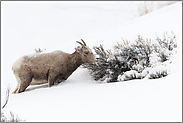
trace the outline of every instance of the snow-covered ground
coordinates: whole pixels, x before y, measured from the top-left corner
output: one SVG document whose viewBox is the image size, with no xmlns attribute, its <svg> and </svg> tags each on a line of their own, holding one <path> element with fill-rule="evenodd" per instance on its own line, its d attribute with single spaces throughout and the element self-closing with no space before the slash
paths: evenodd
<svg viewBox="0 0 183 123">
<path fill-rule="evenodd" d="M 11 85 L 11 91 L 13 91 L 17 83 L 15 78 L 11 69 L 13 63 L 20 57 L 24 55 L 34 53 L 35 48 L 47 49 L 43 52 L 48 52 L 59 49 L 68 53 L 72 53 L 77 45 L 76 40 L 84 39 L 90 48 L 95 44 L 102 43 L 107 48 L 111 48 L 117 42 L 122 42 L 121 38 L 127 39 L 133 41 L 139 34 L 144 37 L 154 39 L 156 33 L 161 36 L 166 31 L 170 34 L 171 30 L 177 35 L 177 51 L 171 58 L 172 63 L 166 67 L 171 71 L 169 76 L 160 79 L 150 80 L 146 78 L 141 80 L 133 80 L 124 82 L 112 83 L 100 83 L 93 80 L 86 69 L 79 68 L 64 82 L 58 85 L 48 88 L 48 84 L 36 86 L 29 86 L 25 92 L 18 94 L 10 94 L 9 102 L 2 111 L 8 118 L 10 110 L 21 119 L 28 121 L 117 121 L 173 121 L 182 121 L 182 62 L 182 1 L 155 11 L 141 17 L 135 18 L 135 13 L 138 6 L 138 2 L 77 2 L 70 3 L 56 2 L 26 2 L 1 2 L 2 7 L 1 30 L 2 31 L 1 38 L 1 55 L 2 59 L 1 64 L 1 107 L 4 103 L 6 86 Z"/>
</svg>

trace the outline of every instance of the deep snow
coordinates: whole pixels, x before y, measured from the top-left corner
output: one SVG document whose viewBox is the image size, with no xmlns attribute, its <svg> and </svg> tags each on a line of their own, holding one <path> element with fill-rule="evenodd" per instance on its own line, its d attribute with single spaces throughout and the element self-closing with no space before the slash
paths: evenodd
<svg viewBox="0 0 183 123">
<path fill-rule="evenodd" d="M 90 76 L 86 69 L 79 68 L 64 82 L 48 89 L 47 84 L 36 86 L 29 86 L 26 92 L 18 94 L 11 94 L 7 106 L 1 111 L 8 116 L 10 110 L 21 119 L 28 121 L 116 121 L 182 121 L 182 62 L 182 2 L 177 3 L 155 11 L 144 16 L 134 19 L 133 14 L 129 7 L 134 8 L 135 4 L 119 4 L 117 1 L 112 4 L 101 4 L 81 3 L 77 5 L 71 4 L 50 4 L 46 3 L 32 4 L 28 3 L 22 4 L 8 4 L 8 2 L 2 2 L 2 40 L 1 53 L 2 57 L 1 68 L 1 105 L 4 104 L 4 98 L 5 84 L 10 83 L 12 87 L 11 91 L 13 91 L 17 83 L 11 69 L 12 64 L 22 55 L 33 53 L 35 48 L 47 48 L 44 52 L 48 52 L 59 49 L 70 53 L 74 51 L 74 47 L 78 45 L 74 42 L 83 38 L 90 47 L 101 42 L 107 48 L 112 48 L 113 45 L 121 41 L 121 37 L 133 41 L 139 34 L 145 37 L 155 39 L 155 32 L 161 36 L 165 31 L 174 31 L 177 37 L 178 46 L 177 51 L 171 58 L 172 63 L 166 67 L 171 70 L 170 75 L 161 79 L 150 80 L 147 78 L 140 80 L 133 80 L 124 82 L 112 83 L 102 83 L 94 81 Z"/>
</svg>

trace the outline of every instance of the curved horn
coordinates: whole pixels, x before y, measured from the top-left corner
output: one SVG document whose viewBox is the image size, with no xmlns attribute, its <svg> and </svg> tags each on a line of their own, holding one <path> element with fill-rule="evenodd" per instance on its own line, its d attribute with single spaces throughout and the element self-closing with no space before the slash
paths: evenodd
<svg viewBox="0 0 183 123">
<path fill-rule="evenodd" d="M 81 40 L 86 47 L 86 44 L 82 38 Z"/>
<path fill-rule="evenodd" d="M 79 43 L 83 48 L 84 46 L 81 42 L 77 41 L 75 42 Z"/>
</svg>

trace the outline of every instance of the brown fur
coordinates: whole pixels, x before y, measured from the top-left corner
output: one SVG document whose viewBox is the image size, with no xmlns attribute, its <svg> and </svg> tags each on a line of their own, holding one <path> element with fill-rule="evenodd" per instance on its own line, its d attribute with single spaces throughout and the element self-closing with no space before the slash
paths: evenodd
<svg viewBox="0 0 183 123">
<path fill-rule="evenodd" d="M 17 60 L 13 65 L 12 69 L 18 82 L 18 84 L 16 88 L 13 93 L 19 93 L 25 91 L 26 88 L 30 85 L 49 83 L 49 87 L 53 86 L 55 81 L 62 81 L 67 79 L 81 64 L 86 63 L 91 63 L 95 62 L 95 56 L 90 49 L 85 45 L 80 44 L 82 45 L 82 47 L 78 46 L 78 47 L 74 49 L 76 50 L 74 53 L 70 54 L 57 50 L 50 53 L 41 54 L 37 54 L 30 56 L 24 56 Z"/>
</svg>

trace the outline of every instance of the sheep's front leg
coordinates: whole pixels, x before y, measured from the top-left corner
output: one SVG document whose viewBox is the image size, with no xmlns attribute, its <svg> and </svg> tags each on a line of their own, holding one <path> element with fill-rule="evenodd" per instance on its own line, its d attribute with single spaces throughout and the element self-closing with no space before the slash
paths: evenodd
<svg viewBox="0 0 183 123">
<path fill-rule="evenodd" d="M 56 75 L 52 74 L 50 74 L 48 78 L 49 87 L 53 86 L 55 81 L 56 81 Z"/>
</svg>

